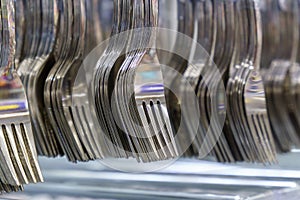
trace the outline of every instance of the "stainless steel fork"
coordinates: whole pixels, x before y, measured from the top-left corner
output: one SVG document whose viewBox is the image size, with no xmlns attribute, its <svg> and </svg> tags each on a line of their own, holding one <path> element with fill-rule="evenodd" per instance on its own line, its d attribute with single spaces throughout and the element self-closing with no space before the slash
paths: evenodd
<svg viewBox="0 0 300 200">
<path fill-rule="evenodd" d="M 262 38 L 259 12 L 254 1 L 248 0 L 242 0 L 237 3 L 239 11 L 237 16 L 239 20 L 238 25 L 240 31 L 237 36 L 239 47 L 237 50 L 239 54 L 240 60 L 235 61 L 235 67 L 232 73 L 227 86 L 228 102 L 229 107 L 228 112 L 229 122 L 242 159 L 245 161 L 256 162 L 276 162 L 275 149 L 272 132 L 271 132 L 267 114 L 262 78 L 259 71 Z M 245 27 L 245 23 L 249 23 L 249 26 Z M 247 41 L 242 38 L 248 38 L 251 39 Z"/>
<path fill-rule="evenodd" d="M 10 0 L 1 0 L 2 33 L 1 64 L 1 79 L 2 84 L 0 92 L 1 93 L 0 112 L 1 130 L 0 128 L 1 155 L 3 174 L 6 180 L 6 182 L 15 185 L 20 185 L 21 183 L 36 182 L 44 181 L 43 180 L 37 159 L 37 156 L 32 132 L 27 99 L 23 85 L 15 69 L 14 63 L 15 49 L 15 38 L 14 15 L 14 2 Z"/>
<path fill-rule="evenodd" d="M 248 123 L 250 130 L 253 135 L 254 139 L 255 147 L 259 150 L 257 156 L 260 156 L 254 159 L 263 162 L 267 162 L 271 163 L 276 162 L 276 156 L 275 145 L 273 135 L 270 124 L 267 112 L 266 100 L 262 76 L 261 77 L 260 70 L 261 53 L 262 43 L 262 34 L 261 19 L 260 12 L 255 1 L 248 1 L 250 17 L 250 21 L 252 28 L 252 32 L 254 40 L 252 41 L 256 48 L 253 53 L 253 62 L 250 58 L 248 65 L 245 61 L 244 66 L 249 69 L 249 74 L 246 80 L 244 87 L 241 91 L 244 91 L 244 97 L 245 109 Z"/>
<path fill-rule="evenodd" d="M 130 36 L 127 53 L 123 62 L 118 71 L 116 78 L 115 89 L 113 94 L 115 105 L 112 106 L 117 109 L 112 112 L 118 114 L 117 120 L 125 133 L 134 157 L 139 161 L 148 162 L 169 159 L 179 156 L 176 145 L 167 110 L 164 91 L 163 78 L 160 64 L 155 49 L 147 49 L 148 44 L 154 44 L 150 42 L 155 42 L 155 31 L 149 27 L 156 25 L 157 15 L 157 2 L 153 0 L 148 0 L 142 3 L 136 3 L 134 7 L 133 24 L 133 30 Z M 145 18 L 140 15 L 145 8 Z"/>
</svg>

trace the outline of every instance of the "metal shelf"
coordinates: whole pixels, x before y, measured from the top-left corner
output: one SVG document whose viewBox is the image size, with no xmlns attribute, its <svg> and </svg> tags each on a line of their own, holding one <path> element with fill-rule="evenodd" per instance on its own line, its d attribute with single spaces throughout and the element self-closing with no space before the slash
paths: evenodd
<svg viewBox="0 0 300 200">
<path fill-rule="evenodd" d="M 150 173 L 128 173 L 116 171 L 103 166 L 99 161 L 84 163 L 74 164 L 67 162 L 65 158 L 56 159 L 40 158 L 40 162 L 45 176 L 45 183 L 25 186 L 25 191 L 20 193 L 15 193 L 3 195 L 2 198 L 9 199 L 95 199 L 103 198 L 108 199 L 116 199 L 120 198 L 131 199 L 172 199 L 180 199 L 184 198 L 191 199 L 251 199 L 255 200 L 266 199 L 299 199 L 300 195 L 300 188 L 298 184 L 300 179 L 300 163 L 295 161 L 299 160 L 300 156 L 299 151 L 279 156 L 279 164 L 271 166 L 266 166 L 259 164 L 249 164 L 245 163 L 229 164 L 223 164 L 210 161 L 201 161 L 190 159 L 180 159 L 172 165 L 162 170 Z"/>
</svg>

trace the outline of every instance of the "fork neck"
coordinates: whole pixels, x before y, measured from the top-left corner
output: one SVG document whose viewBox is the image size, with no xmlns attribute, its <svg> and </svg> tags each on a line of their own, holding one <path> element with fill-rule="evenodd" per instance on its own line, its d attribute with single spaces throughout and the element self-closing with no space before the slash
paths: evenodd
<svg viewBox="0 0 300 200">
<path fill-rule="evenodd" d="M 133 31 L 131 35 L 131 41 L 130 45 L 133 45 L 133 48 L 140 47 L 144 49 L 150 46 L 155 48 L 156 35 L 156 31 L 155 27 L 157 27 L 158 21 L 158 1 L 156 0 L 135 0 L 132 13 L 131 28 Z M 135 38 L 140 38 L 139 41 Z"/>
<path fill-rule="evenodd" d="M 248 52 L 248 38 L 249 40 L 248 33 L 249 35 L 248 26 L 248 17 L 246 11 L 245 0 L 239 0 L 241 1 L 237 1 L 234 3 L 235 23 L 236 30 L 235 37 L 236 44 L 235 45 L 235 53 L 236 55 L 234 59 L 234 63 L 240 64 L 247 58 Z"/>
<path fill-rule="evenodd" d="M 85 38 L 86 34 L 87 22 L 86 11 L 85 7 L 86 5 L 84 0 L 80 0 L 80 9 L 79 7 L 80 13 L 80 20 L 77 22 L 80 23 L 79 34 L 79 39 L 76 52 L 75 54 L 76 58 L 80 58 L 81 58 L 81 60 L 84 53 L 86 40 L 89 38 Z"/>
<path fill-rule="evenodd" d="M 12 0 L 1 0 L 1 13 L 2 29 L 3 27 L 2 34 L 2 42 L 1 47 L 2 51 L 1 64 L 1 68 L 0 66 L 1 72 L 5 72 L 5 75 L 10 76 L 15 67 L 14 63 L 15 49 L 16 45 L 15 38 L 15 20 L 14 15 L 15 17 L 14 1 Z"/>
<path fill-rule="evenodd" d="M 257 4 L 256 0 L 253 0 L 253 10 L 252 8 L 253 14 L 252 13 L 253 17 L 254 37 L 254 46 L 255 44 L 254 51 L 254 56 L 253 65 L 255 70 L 260 70 L 260 66 L 262 49 L 262 25 L 261 14 Z"/>
<path fill-rule="evenodd" d="M 247 23 L 244 24 L 248 24 L 249 28 L 248 39 L 249 37 L 247 48 L 246 65 L 251 68 L 255 70 L 260 70 L 261 51 L 262 49 L 262 32 L 261 19 L 260 10 L 258 9 L 257 2 L 254 0 L 245 0 L 246 13 L 244 17 L 247 22 Z"/>
</svg>

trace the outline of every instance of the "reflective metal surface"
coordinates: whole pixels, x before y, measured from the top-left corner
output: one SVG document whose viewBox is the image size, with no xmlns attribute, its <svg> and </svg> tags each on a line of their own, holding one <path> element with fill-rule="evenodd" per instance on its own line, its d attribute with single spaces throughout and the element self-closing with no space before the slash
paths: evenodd
<svg viewBox="0 0 300 200">
<path fill-rule="evenodd" d="M 37 159 L 37 155 L 32 131 L 27 99 L 26 96 L 24 87 L 16 71 L 14 62 L 16 45 L 15 40 L 15 18 L 14 1 L 1 0 L 1 69 L 0 71 L 1 75 L 0 80 L 1 84 L 0 91 L 0 118 L 1 128 L 0 135 L 1 167 L 0 171 L 1 177 L 1 190 L 6 191 L 12 191 L 22 189 L 21 184 L 35 183 L 43 181 L 43 179 Z"/>
<path fill-rule="evenodd" d="M 210 158 L 214 161 L 224 163 L 248 162 L 276 165 L 278 156 L 300 146 L 300 70 L 299 59 L 300 1 L 280 0 L 176 0 L 171 2 L 167 0 L 33 0 L 25 1 L 1 0 L 0 49 L 0 181 L 0 191 L 22 190 L 22 184 L 42 182 L 43 179 L 36 155 L 51 157 L 64 156 L 73 163 L 100 159 L 103 164 L 126 171 L 154 171 L 169 165 L 181 157 L 200 159 Z M 78 195 L 84 190 L 88 191 L 91 198 L 97 197 L 100 190 L 105 197 L 139 195 L 148 199 L 152 195 L 167 198 L 183 197 L 209 199 L 250 199 L 271 198 L 275 195 L 298 194 L 298 182 L 287 177 L 248 177 L 246 173 L 263 174 L 263 169 L 254 172 L 248 169 L 243 171 L 244 175 L 196 173 L 196 179 L 191 179 L 192 174 L 178 170 L 176 175 L 167 170 L 148 174 L 133 174 L 129 176 L 122 172 L 116 172 L 106 169 L 97 173 L 81 170 L 79 178 L 72 172 L 49 169 L 46 173 L 50 178 L 51 192 L 58 190 L 63 194 L 73 187 L 77 189 Z M 55 185 L 64 178 L 81 182 L 84 187 L 68 182 L 63 185 Z M 104 181 L 99 188 L 92 185 L 94 179 Z M 117 180 L 126 186 L 118 191 L 110 188 L 119 186 Z M 206 165 L 202 162 L 205 167 L 224 166 L 216 163 Z M 193 167 L 201 167 L 194 161 Z M 125 160 L 133 165 L 123 164 Z M 43 191 L 43 185 L 36 187 Z M 180 192 L 170 193 L 180 188 Z M 153 184 L 161 186 L 158 190 Z"/>
<path fill-rule="evenodd" d="M 36 185 L 25 186 L 25 191 L 21 193 L 14 193 L 3 195 L 2 198 L 7 199 L 96 199 L 138 199 L 142 198 L 149 199 L 176 199 L 180 198 L 197 199 L 284 199 L 297 199 L 299 195 L 299 185 L 300 175 L 298 170 L 299 164 L 290 164 L 299 154 L 293 153 L 283 157 L 279 156 L 279 164 L 272 166 L 265 166 L 263 170 L 261 165 L 251 165 L 247 164 L 229 165 L 205 161 L 197 161 L 189 159 L 181 159 L 173 165 L 167 168 L 154 173 L 142 174 L 117 172 L 106 168 L 96 161 L 74 165 L 69 163 L 64 159 L 52 159 L 40 158 L 41 167 L 44 169 L 45 183 Z M 126 161 L 123 161 L 123 165 L 126 165 Z"/>
</svg>

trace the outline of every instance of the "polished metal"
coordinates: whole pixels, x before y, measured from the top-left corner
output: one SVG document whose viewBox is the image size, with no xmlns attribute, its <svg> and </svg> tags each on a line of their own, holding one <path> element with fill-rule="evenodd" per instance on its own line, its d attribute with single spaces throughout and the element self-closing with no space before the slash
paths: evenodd
<svg viewBox="0 0 300 200">
<path fill-rule="evenodd" d="M 16 46 L 15 39 L 15 10 L 13 1 L 1 0 L 1 21 L 2 27 L 1 32 L 2 36 L 1 51 L 1 79 L 2 84 L 0 92 L 1 94 L 0 112 L 1 132 L 0 136 L 1 138 L 1 181 L 13 185 L 19 185 L 29 183 L 35 183 L 43 181 L 43 179 L 37 159 L 37 154 L 34 141 L 28 105 L 28 103 L 25 92 L 26 91 L 18 74 L 15 68 L 15 50 Z"/>
<path fill-rule="evenodd" d="M 289 151 L 293 148 L 300 146 L 300 106 L 299 27 L 300 5 L 299 1 L 280 0 L 227 0 L 223 1 L 211 0 L 177 0 L 171 5 L 166 5 L 167 1 L 147 0 L 114 0 L 113 23 L 107 21 L 105 1 L 87 0 L 41 0 L 15 1 L 16 15 L 16 40 L 14 37 L 13 0 L 1 0 L 1 42 L 0 115 L 1 126 L 0 143 L 0 179 L 4 184 L 19 185 L 43 180 L 37 161 L 37 154 L 48 157 L 65 156 L 72 162 L 109 158 L 133 158 L 142 162 L 151 162 L 171 159 L 179 156 L 196 157 L 202 158 L 203 142 L 205 151 L 209 151 L 209 156 L 220 162 L 234 162 L 238 161 L 272 163 L 276 163 L 276 154 Z M 178 55 L 156 49 L 156 42 L 174 43 L 171 48 L 179 49 L 184 45 L 179 33 L 183 33 L 198 42 L 207 53 L 207 57 L 194 65 L 189 60 Z M 190 118 L 186 118 L 180 123 L 183 112 L 192 113 L 190 117 L 196 117 L 194 106 L 188 105 L 185 111 L 181 110 L 181 100 L 176 97 L 176 92 L 181 94 L 184 101 L 188 102 L 195 95 L 200 109 L 199 124 L 196 131 Z M 159 39 L 155 27 L 169 25 L 178 32 L 176 37 L 170 38 L 166 35 Z M 107 37 L 111 27 L 112 32 L 103 51 L 93 61 L 89 60 L 94 48 Z M 185 57 L 193 58 L 196 49 L 192 46 L 181 50 Z M 182 144 L 191 140 L 190 146 L 186 152 L 180 152 Z M 170 66 L 179 73 L 168 73 L 162 65 Z M 180 126 L 184 127 L 179 140 L 175 140 L 175 136 Z M 219 92 L 222 85 L 226 86 L 226 94 L 220 96 Z M 172 10 L 166 13 L 160 8 L 158 13 L 158 5 Z M 172 11 L 172 18 L 165 19 Z M 212 132 L 206 139 L 208 129 Z M 219 120 L 214 120 L 212 116 L 218 116 Z M 225 118 L 225 125 L 219 123 Z M 176 90 L 171 91 L 167 84 Z M 14 189 L 8 186 L 5 190 Z"/>
</svg>

